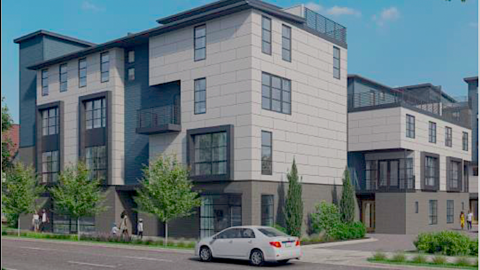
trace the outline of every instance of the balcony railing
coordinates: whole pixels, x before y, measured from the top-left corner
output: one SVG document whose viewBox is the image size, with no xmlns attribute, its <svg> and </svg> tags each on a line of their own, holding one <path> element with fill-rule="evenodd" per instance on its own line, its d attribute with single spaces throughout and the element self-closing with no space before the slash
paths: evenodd
<svg viewBox="0 0 480 270">
<path fill-rule="evenodd" d="M 415 176 L 411 176 L 411 177 L 398 179 L 398 185 L 381 185 L 379 184 L 380 182 L 385 183 L 387 183 L 387 181 L 379 181 L 376 179 L 366 179 L 365 181 L 365 185 L 361 185 L 361 183 L 357 184 L 356 187 L 357 191 L 369 192 L 384 191 L 402 191 L 415 190 Z"/>
<path fill-rule="evenodd" d="M 156 107 L 152 108 L 144 109 L 137 111 L 137 127 L 136 132 L 142 134 L 151 134 L 171 132 L 177 132 L 181 130 L 180 111 L 180 106 L 176 105 L 166 105 L 164 106 Z"/>
<path fill-rule="evenodd" d="M 347 35 L 347 31 L 345 27 L 305 7 L 305 13 L 306 25 L 310 28 L 318 32 L 327 36 L 332 39 L 344 44 L 346 44 Z"/>
</svg>

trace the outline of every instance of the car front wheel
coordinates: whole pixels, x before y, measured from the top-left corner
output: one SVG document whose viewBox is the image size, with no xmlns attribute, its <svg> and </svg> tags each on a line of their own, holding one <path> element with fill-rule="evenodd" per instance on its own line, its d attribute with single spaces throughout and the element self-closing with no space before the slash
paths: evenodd
<svg viewBox="0 0 480 270">
<path fill-rule="evenodd" d="M 211 261 L 213 257 L 212 256 L 211 250 L 207 247 L 203 246 L 205 247 L 201 247 L 199 254 L 200 260 L 206 262 Z"/>
<path fill-rule="evenodd" d="M 250 261 L 251 265 L 256 266 L 260 266 L 264 264 L 264 259 L 263 252 L 257 249 L 255 250 L 253 250 L 250 257 Z"/>
</svg>

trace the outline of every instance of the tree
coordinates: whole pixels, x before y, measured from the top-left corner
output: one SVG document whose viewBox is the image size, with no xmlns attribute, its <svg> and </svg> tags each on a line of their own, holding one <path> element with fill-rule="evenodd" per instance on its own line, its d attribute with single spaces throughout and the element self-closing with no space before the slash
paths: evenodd
<svg viewBox="0 0 480 270">
<path fill-rule="evenodd" d="M 11 155 L 10 150 L 12 146 L 12 143 L 10 139 L 3 135 L 10 130 L 13 124 L 13 121 L 11 117 L 7 106 L 3 103 L 4 101 L 4 97 L 2 97 L 2 172 L 7 170 L 7 169 L 11 167 Z"/>
<path fill-rule="evenodd" d="M 80 230 L 80 217 L 92 216 L 104 211 L 108 208 L 103 205 L 105 199 L 105 195 L 100 185 L 101 179 L 91 179 L 89 170 L 83 162 L 79 162 L 76 166 L 68 166 L 60 173 L 58 183 L 50 189 L 53 200 L 55 212 L 69 216 L 77 220 L 77 230 L 78 240 L 80 240 L 81 233 Z"/>
<path fill-rule="evenodd" d="M 5 176 L 4 181 L 2 184 L 2 210 L 5 214 L 9 222 L 17 222 L 18 237 L 20 234 L 20 216 L 23 214 L 27 214 L 35 212 L 36 202 L 43 190 L 43 189 L 38 183 L 38 179 L 34 169 L 31 166 L 27 167 L 21 163 L 17 163 L 7 170 L 4 175 Z"/>
<path fill-rule="evenodd" d="M 299 180 L 298 172 L 295 160 L 294 160 L 290 171 L 287 176 L 289 184 L 288 191 L 286 199 L 285 208 L 285 214 L 286 228 L 289 235 L 300 237 L 302 232 L 303 214 L 302 188 L 302 186 Z"/>
<path fill-rule="evenodd" d="M 349 170 L 346 168 L 344 172 L 343 184 L 342 195 L 339 208 L 341 221 L 345 223 L 353 223 L 355 215 L 355 191 L 351 182 Z"/>
<path fill-rule="evenodd" d="M 189 216 L 194 213 L 194 208 L 200 206 L 201 200 L 198 193 L 192 190 L 193 185 L 189 178 L 189 173 L 186 167 L 179 163 L 175 156 L 160 156 L 143 169 L 143 178 L 140 180 L 141 188 L 137 189 L 137 195 L 134 199 L 138 206 L 138 210 L 156 217 L 165 224 L 165 238 L 164 243 L 166 246 L 168 239 L 168 222 L 176 218 Z"/>
</svg>

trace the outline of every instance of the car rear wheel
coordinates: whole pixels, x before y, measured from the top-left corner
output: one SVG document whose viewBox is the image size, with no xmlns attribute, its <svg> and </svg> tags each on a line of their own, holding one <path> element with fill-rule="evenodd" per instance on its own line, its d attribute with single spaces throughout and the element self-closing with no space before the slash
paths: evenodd
<svg viewBox="0 0 480 270">
<path fill-rule="evenodd" d="M 278 261 L 279 264 L 284 265 L 288 263 L 289 261 L 289 259 L 285 259 L 287 260 L 282 260 Z"/>
<path fill-rule="evenodd" d="M 256 266 L 260 266 L 264 264 L 264 259 L 263 252 L 260 250 L 256 249 L 254 250 L 253 250 L 250 257 L 250 261 L 251 265 Z"/>
<path fill-rule="evenodd" d="M 199 254 L 200 260 L 206 262 L 211 261 L 213 257 L 212 256 L 211 250 L 208 247 L 204 246 L 205 247 L 201 247 Z"/>
</svg>

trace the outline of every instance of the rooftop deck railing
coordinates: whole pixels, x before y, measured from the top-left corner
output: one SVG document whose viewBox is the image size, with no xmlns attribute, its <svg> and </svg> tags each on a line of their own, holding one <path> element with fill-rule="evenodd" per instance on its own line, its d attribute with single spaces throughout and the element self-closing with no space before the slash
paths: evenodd
<svg viewBox="0 0 480 270">
<path fill-rule="evenodd" d="M 310 28 L 320 33 L 324 34 L 333 39 L 342 43 L 347 43 L 347 32 L 346 28 L 340 24 L 325 17 L 305 7 L 305 13 L 306 25 Z"/>
</svg>

